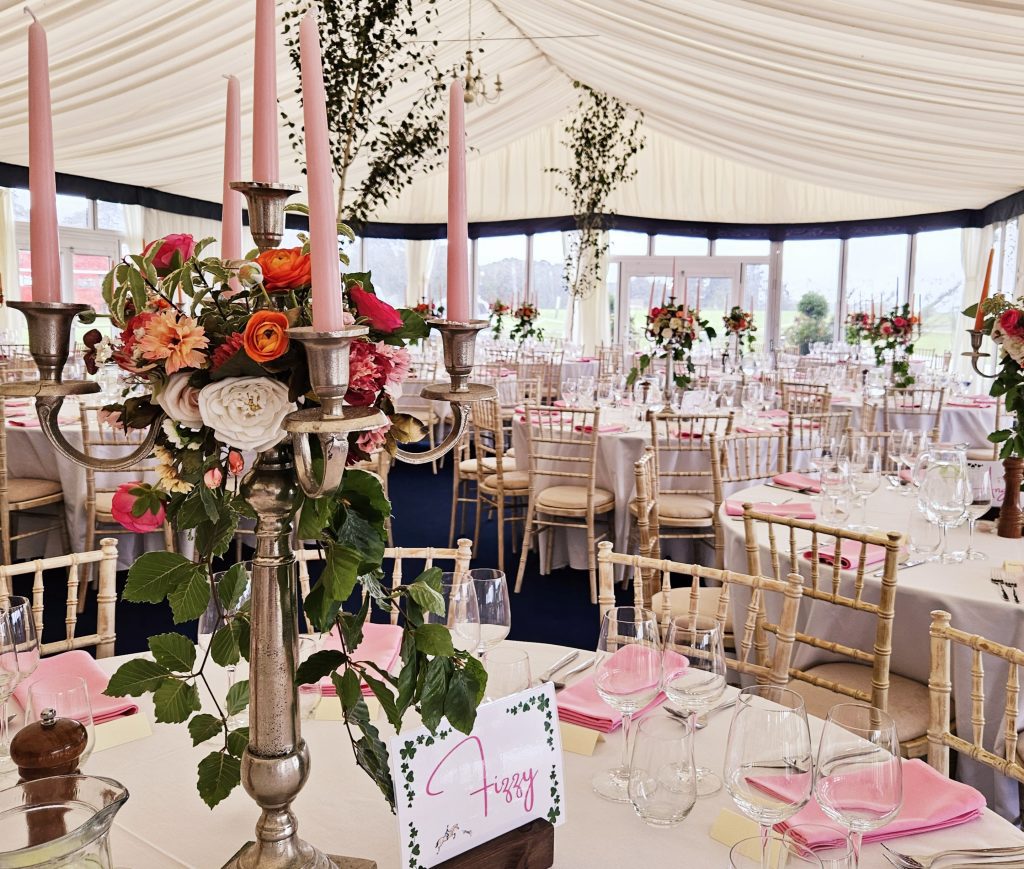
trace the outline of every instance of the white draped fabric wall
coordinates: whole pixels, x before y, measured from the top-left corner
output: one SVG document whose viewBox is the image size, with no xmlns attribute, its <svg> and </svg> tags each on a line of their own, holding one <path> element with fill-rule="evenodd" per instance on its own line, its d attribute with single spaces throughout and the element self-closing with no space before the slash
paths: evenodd
<svg viewBox="0 0 1024 869">
<path fill-rule="evenodd" d="M 994 227 L 988 226 L 983 228 L 966 228 L 961 231 L 961 254 L 964 276 L 961 310 L 978 301 L 983 284 L 988 261 L 989 253 L 992 248 L 994 236 Z M 954 333 L 952 350 L 961 370 L 968 374 L 972 369 L 970 361 L 959 354 L 969 349 L 964 329 L 957 329 Z"/>
<path fill-rule="evenodd" d="M 0 279 L 4 292 L 9 294 L 18 284 L 18 268 L 13 205 L 11 193 L 8 188 L 0 188 Z M 0 306 L 0 330 L 6 330 L 8 326 L 7 310 L 5 306 Z"/>
<path fill-rule="evenodd" d="M 407 278 L 405 302 L 409 307 L 419 303 L 423 297 L 428 295 L 427 290 L 429 279 L 433 265 L 435 250 L 434 242 L 430 240 L 408 240 L 406 244 Z"/>
</svg>

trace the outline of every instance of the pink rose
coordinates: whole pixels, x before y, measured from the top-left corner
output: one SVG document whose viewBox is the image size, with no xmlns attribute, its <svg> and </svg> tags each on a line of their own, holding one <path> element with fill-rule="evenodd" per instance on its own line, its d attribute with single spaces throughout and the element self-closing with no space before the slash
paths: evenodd
<svg viewBox="0 0 1024 869">
<path fill-rule="evenodd" d="M 245 470 L 245 463 L 242 454 L 236 450 L 229 450 L 227 460 L 229 472 L 235 476 L 239 476 Z"/>
<path fill-rule="evenodd" d="M 180 268 L 184 261 L 193 255 L 196 246 L 194 237 L 189 234 L 170 234 L 160 239 L 150 242 L 143 250 L 144 257 L 152 247 L 160 242 L 163 242 L 151 262 L 159 275 L 164 276 L 174 269 Z"/>
<path fill-rule="evenodd" d="M 1011 308 L 1005 311 L 999 316 L 998 323 L 1001 329 L 1007 334 L 1013 336 L 1024 336 L 1024 314 L 1019 309 Z"/>
<path fill-rule="evenodd" d="M 155 513 L 150 510 L 146 510 L 139 516 L 133 515 L 133 508 L 138 498 L 136 491 L 142 484 L 140 480 L 122 484 L 113 495 L 111 507 L 111 513 L 114 519 L 127 530 L 139 533 L 148 533 L 159 529 L 165 521 L 165 510 L 162 502 Z"/>
<path fill-rule="evenodd" d="M 402 320 L 397 310 L 371 293 L 364 290 L 357 284 L 349 288 L 349 296 L 360 317 L 366 318 L 374 329 L 383 332 L 392 332 L 402 327 Z"/>
<path fill-rule="evenodd" d="M 203 480 L 207 488 L 214 489 L 219 487 L 223 480 L 223 473 L 219 467 L 211 467 L 204 475 Z"/>
</svg>

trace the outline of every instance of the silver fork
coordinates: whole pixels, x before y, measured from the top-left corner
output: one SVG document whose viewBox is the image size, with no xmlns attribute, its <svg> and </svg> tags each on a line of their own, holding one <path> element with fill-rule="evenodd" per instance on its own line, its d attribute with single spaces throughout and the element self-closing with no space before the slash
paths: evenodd
<svg viewBox="0 0 1024 869">
<path fill-rule="evenodd" d="M 1009 602 L 1010 599 L 1007 593 L 1003 580 L 995 576 L 990 577 L 990 581 L 999 588 L 1004 601 Z"/>
<path fill-rule="evenodd" d="M 565 673 L 561 679 L 551 680 L 556 691 L 560 690 L 566 687 L 566 680 L 571 676 L 585 670 L 591 666 L 595 660 L 596 656 L 588 659 Z"/>
<path fill-rule="evenodd" d="M 895 858 L 896 864 L 904 869 L 929 869 L 938 860 L 951 856 L 983 859 L 988 858 L 1024 856 L 1024 846 L 1013 846 L 989 848 L 961 849 L 952 849 L 938 852 L 934 854 L 917 856 L 905 854 L 894 850 L 882 842 L 882 847 L 888 854 Z M 1005 866 L 1010 865 L 1007 861 L 994 861 L 993 865 Z"/>
<path fill-rule="evenodd" d="M 1004 599 L 1005 597 L 1005 589 L 1008 588 L 1012 591 L 1015 603 L 1020 604 L 1020 599 L 1018 593 L 1018 583 L 1017 576 L 1001 568 L 993 568 L 992 573 L 992 581 L 1000 583 L 1004 591 Z"/>
</svg>

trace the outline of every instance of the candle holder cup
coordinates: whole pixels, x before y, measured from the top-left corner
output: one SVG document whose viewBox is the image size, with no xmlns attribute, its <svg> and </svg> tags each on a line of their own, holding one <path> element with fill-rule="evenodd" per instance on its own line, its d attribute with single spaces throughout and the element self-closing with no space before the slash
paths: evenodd
<svg viewBox="0 0 1024 869">
<path fill-rule="evenodd" d="M 979 360 L 989 358 L 991 358 L 991 354 L 981 352 L 982 341 L 985 335 L 984 330 L 972 329 L 967 330 L 970 338 L 971 351 L 962 353 L 962 355 L 970 358 L 973 370 L 982 377 L 988 379 L 996 378 L 997 374 L 989 374 L 983 371 L 979 367 Z"/>
<path fill-rule="evenodd" d="M 291 185 L 254 181 L 235 181 L 230 183 L 230 187 L 244 195 L 247 202 L 250 230 L 253 240 L 261 252 L 278 247 L 284 235 L 285 223 L 285 206 L 288 199 L 302 189 Z"/>
</svg>

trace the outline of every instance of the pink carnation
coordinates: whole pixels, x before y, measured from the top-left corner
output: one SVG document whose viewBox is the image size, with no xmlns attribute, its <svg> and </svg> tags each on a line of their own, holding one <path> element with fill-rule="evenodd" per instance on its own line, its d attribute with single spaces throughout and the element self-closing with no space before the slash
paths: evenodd
<svg viewBox="0 0 1024 869">
<path fill-rule="evenodd" d="M 382 342 L 378 342 L 374 345 L 375 355 L 379 358 L 387 359 L 391 367 L 387 377 L 386 383 L 392 385 L 400 385 L 408 378 L 411 368 L 411 358 L 409 352 L 406 348 L 389 345 Z"/>
<path fill-rule="evenodd" d="M 377 429 L 361 432 L 358 436 L 356 446 L 367 454 L 371 454 L 384 447 L 391 424 L 389 422 Z"/>
<path fill-rule="evenodd" d="M 350 359 L 349 387 L 344 399 L 352 406 L 371 406 L 388 381 L 391 374 L 392 364 L 388 356 L 377 351 L 377 345 L 365 340 L 355 340 L 350 346 Z"/>
</svg>

